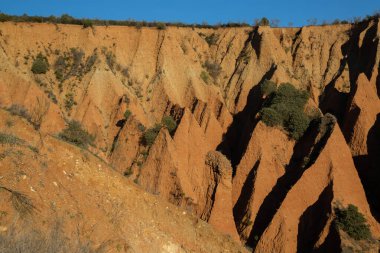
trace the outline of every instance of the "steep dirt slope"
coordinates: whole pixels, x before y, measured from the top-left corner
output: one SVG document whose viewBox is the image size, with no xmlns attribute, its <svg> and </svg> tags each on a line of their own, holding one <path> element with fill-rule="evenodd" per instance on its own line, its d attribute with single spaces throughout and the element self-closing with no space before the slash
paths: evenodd
<svg viewBox="0 0 380 253">
<path fill-rule="evenodd" d="M 1 122 L 0 133 L 14 136 L 20 139 L 7 143 L 2 142 L 0 149 L 0 186 L 23 194 L 30 201 L 21 205 L 17 205 L 9 191 L 1 189 L 0 221 L 1 233 L 5 233 L 13 229 L 27 230 L 31 226 L 35 229 L 39 227 L 47 228 L 59 221 L 62 225 L 67 242 L 78 240 L 90 240 L 92 245 L 98 248 L 102 247 L 107 252 L 245 252 L 245 250 L 231 239 L 216 232 L 206 223 L 197 218 L 190 213 L 180 209 L 147 193 L 130 183 L 124 178 L 101 160 L 89 152 L 63 142 L 51 136 L 42 136 L 23 120 L 0 110 Z M 12 122 L 12 126 L 6 125 L 5 122 Z"/>
<path fill-rule="evenodd" d="M 365 216 L 375 238 L 379 238 L 379 151 L 380 37 L 379 20 L 374 19 L 360 24 L 294 28 L 247 27 L 240 28 L 198 29 L 169 27 L 165 30 L 116 26 L 87 28 L 71 25 L 16 23 L 0 23 L 0 105 L 5 108 L 15 105 L 23 105 L 29 112 L 31 121 L 41 136 L 59 133 L 70 119 L 78 120 L 95 138 L 95 146 L 89 149 L 115 169 L 116 178 L 126 174 L 127 188 L 132 181 L 148 192 L 174 204 L 208 222 L 221 232 L 248 244 L 257 252 L 326 252 L 340 250 L 345 241 L 350 243 L 343 231 L 337 231 L 332 225 L 337 201 L 343 205 L 355 204 Z M 307 105 L 318 112 L 317 107 L 325 114 L 330 113 L 336 117 L 325 116 L 320 123 L 314 122 L 299 141 L 291 140 L 282 129 L 268 127 L 258 119 L 258 113 L 265 102 L 259 86 L 266 79 L 279 83 L 290 82 L 297 87 L 308 91 L 311 98 Z M 152 145 L 146 145 L 142 139 L 147 129 L 160 122 L 164 115 L 169 115 L 177 122 L 177 129 L 170 133 L 165 127 L 161 129 Z M 37 54 L 42 52 L 51 66 L 46 74 L 35 75 L 30 71 Z M 130 111 L 131 115 L 125 119 L 125 111 Z"/>
</svg>

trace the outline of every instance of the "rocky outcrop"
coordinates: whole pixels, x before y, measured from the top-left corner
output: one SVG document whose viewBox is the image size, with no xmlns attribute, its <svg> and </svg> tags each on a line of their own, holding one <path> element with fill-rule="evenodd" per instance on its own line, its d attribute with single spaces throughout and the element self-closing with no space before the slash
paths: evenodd
<svg viewBox="0 0 380 253">
<path fill-rule="evenodd" d="M 256 234 L 258 241 L 255 252 L 295 252 L 298 250 L 308 252 L 323 246 L 323 244 L 328 243 L 330 232 L 326 232 L 319 234 L 314 231 L 330 231 L 331 221 L 331 214 L 336 203 L 340 203 L 345 206 L 352 204 L 356 205 L 366 218 L 374 235 L 379 236 L 379 228 L 378 224 L 371 214 L 360 179 L 354 165 L 350 151 L 338 126 L 336 124 L 328 135 L 329 135 L 323 148 L 314 160 L 305 167 L 304 171 L 296 183 L 290 188 L 281 204 L 261 236 Z M 253 226 L 253 233 L 257 232 Z"/>
<path fill-rule="evenodd" d="M 161 201 L 168 201 L 210 223 L 220 231 L 253 247 L 258 252 L 329 252 L 342 250 L 346 238 L 332 226 L 335 203 L 356 205 L 365 216 L 375 237 L 379 236 L 379 147 L 380 129 L 379 74 L 380 66 L 379 19 L 356 24 L 295 28 L 249 27 L 208 29 L 169 27 L 165 30 L 144 27 L 140 29 L 133 27 L 100 26 L 84 29 L 80 26 L 2 22 L 0 25 L 0 106 L 4 108 L 19 104 L 28 110 L 28 120 L 39 127 L 40 139 L 59 133 L 69 120 L 78 120 L 95 138 L 95 145 L 89 149 L 120 174 L 124 173 L 129 184 L 132 180 L 143 189 L 158 196 Z M 311 96 L 306 109 L 333 114 L 322 118 L 321 122 L 313 121 L 306 133 L 299 141 L 290 140 L 284 129 L 269 127 L 259 120 L 258 113 L 265 102 L 260 90 L 260 84 L 267 79 L 278 83 L 290 82 L 299 88 L 307 90 Z M 145 131 L 161 121 L 164 115 L 171 116 L 178 125 L 170 134 L 164 126 L 152 145 L 148 146 L 141 141 Z M 46 74 L 33 74 L 30 69 L 38 53 L 44 54 L 51 65 Z M 180 251 L 177 244 L 169 240 L 164 247 Z M 206 43 L 209 36 L 217 38 L 215 43 Z M 92 178 L 85 182 L 91 187 L 97 179 Z"/>
<path fill-rule="evenodd" d="M 209 200 L 211 203 L 209 204 L 210 208 L 210 215 L 208 218 L 208 222 L 212 225 L 219 231 L 221 231 L 232 236 L 235 240 L 239 241 L 239 236 L 237 232 L 233 216 L 232 210 L 232 168 L 228 159 L 220 153 L 215 151 L 212 151 L 207 154 L 205 163 L 211 170 L 213 174 L 212 178 L 214 179 L 214 184 L 210 185 L 209 190 L 212 190 Z"/>
</svg>

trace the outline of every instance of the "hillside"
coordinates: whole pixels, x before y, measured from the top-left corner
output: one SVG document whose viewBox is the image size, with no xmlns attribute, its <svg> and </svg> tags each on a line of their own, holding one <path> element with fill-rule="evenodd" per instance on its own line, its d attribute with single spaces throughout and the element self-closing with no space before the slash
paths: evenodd
<svg viewBox="0 0 380 253">
<path fill-rule="evenodd" d="M 380 83 L 380 23 L 377 19 L 354 24 L 293 28 L 247 27 L 208 29 L 169 26 L 165 29 L 112 26 L 85 27 L 74 25 L 0 22 L 0 79 L 1 133 L 25 140 L 17 143 L 1 142 L 0 185 L 29 196 L 36 209 L 27 220 L 37 222 L 45 230 L 57 220 L 64 222 L 68 238 L 82 237 L 91 240 L 96 247 L 107 242 L 110 250 L 142 252 L 244 252 L 244 243 L 255 252 L 327 252 L 351 249 L 355 252 L 378 252 L 380 233 L 379 147 Z M 292 135 L 290 131 L 299 125 L 270 126 L 263 116 L 263 108 L 281 110 L 289 104 L 298 108 L 286 95 L 283 104 L 273 105 L 282 94 L 292 94 L 297 98 L 298 91 L 286 90 L 281 83 L 290 83 L 297 89 L 303 90 L 305 106 L 301 108 L 310 118 L 301 135 Z M 351 205 L 356 206 L 365 219 L 371 232 L 371 239 L 355 240 L 336 224 L 337 210 Z M 74 120 L 93 136 L 93 144 L 76 147 L 63 141 L 60 133 Z M 6 199 L 10 192 L 3 189 L 2 211 L 8 214 L 0 218 L 0 226 L 7 234 L 11 226 L 28 226 L 20 223 L 18 213 Z M 264 95 L 262 87 L 270 79 L 276 91 Z M 75 235 L 77 225 L 83 227 L 79 236 Z M 293 108 L 289 113 L 294 118 Z"/>
</svg>

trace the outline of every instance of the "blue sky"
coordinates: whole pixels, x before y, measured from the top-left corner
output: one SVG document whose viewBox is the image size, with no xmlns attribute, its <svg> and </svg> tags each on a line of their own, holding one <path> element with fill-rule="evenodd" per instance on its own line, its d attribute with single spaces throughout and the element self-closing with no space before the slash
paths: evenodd
<svg viewBox="0 0 380 253">
<path fill-rule="evenodd" d="M 180 0 L 135 0 L 133 1 L 125 0 L 16 0 L 0 0 L 0 11 L 5 13 L 21 15 L 25 13 L 31 15 L 41 15 L 45 16 L 54 15 L 58 16 L 62 14 L 67 13 L 75 17 L 82 18 L 93 18 L 123 20 L 128 19 L 155 21 L 197 23 L 207 22 L 210 24 L 214 24 L 218 22 L 243 22 L 252 23 L 255 18 L 259 18 L 264 16 L 270 19 L 277 19 L 281 20 L 280 25 L 286 26 L 290 22 L 297 26 L 305 24 L 308 19 L 315 18 L 319 21 L 331 21 L 337 18 L 342 19 L 347 19 L 358 16 L 364 16 L 380 10 L 380 0 L 274 0 L 270 1 L 266 0 L 194 0 L 190 1 Z"/>
</svg>

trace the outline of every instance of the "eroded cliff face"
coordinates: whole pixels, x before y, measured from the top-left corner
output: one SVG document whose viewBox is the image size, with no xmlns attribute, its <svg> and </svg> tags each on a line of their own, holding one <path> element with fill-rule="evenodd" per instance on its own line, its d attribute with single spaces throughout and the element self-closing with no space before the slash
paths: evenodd
<svg viewBox="0 0 380 253">
<path fill-rule="evenodd" d="M 375 237 L 380 236 L 379 227 L 380 197 L 377 185 L 380 180 L 379 161 L 380 66 L 379 19 L 356 25 L 341 25 L 282 29 L 266 27 L 246 28 L 197 29 L 170 27 L 166 29 L 123 27 L 97 27 L 84 29 L 80 26 L 19 23 L 0 23 L 0 105 L 5 108 L 16 104 L 25 106 L 38 124 L 41 137 L 57 134 L 65 127 L 65 120 L 77 119 L 95 137 L 95 147 L 89 148 L 118 172 L 148 191 L 208 222 L 220 231 L 254 248 L 255 252 L 302 252 L 323 251 L 341 248 L 345 236 L 332 225 L 336 203 L 356 205 L 366 218 Z M 335 115 L 337 122 L 326 116 L 320 125 L 313 123 L 299 141 L 291 140 L 283 130 L 267 126 L 256 117 L 264 101 L 259 85 L 265 80 L 271 80 L 277 83 L 289 82 L 300 88 L 308 91 L 311 97 L 307 107 Z M 176 130 L 170 133 L 163 127 L 151 147 L 141 142 L 144 131 L 160 121 L 166 115 L 172 116 L 178 124 Z M 47 74 L 35 75 L 30 71 L 34 58 L 41 52 L 51 64 Z M 132 115 L 125 120 L 124 113 L 128 109 Z"/>
</svg>

